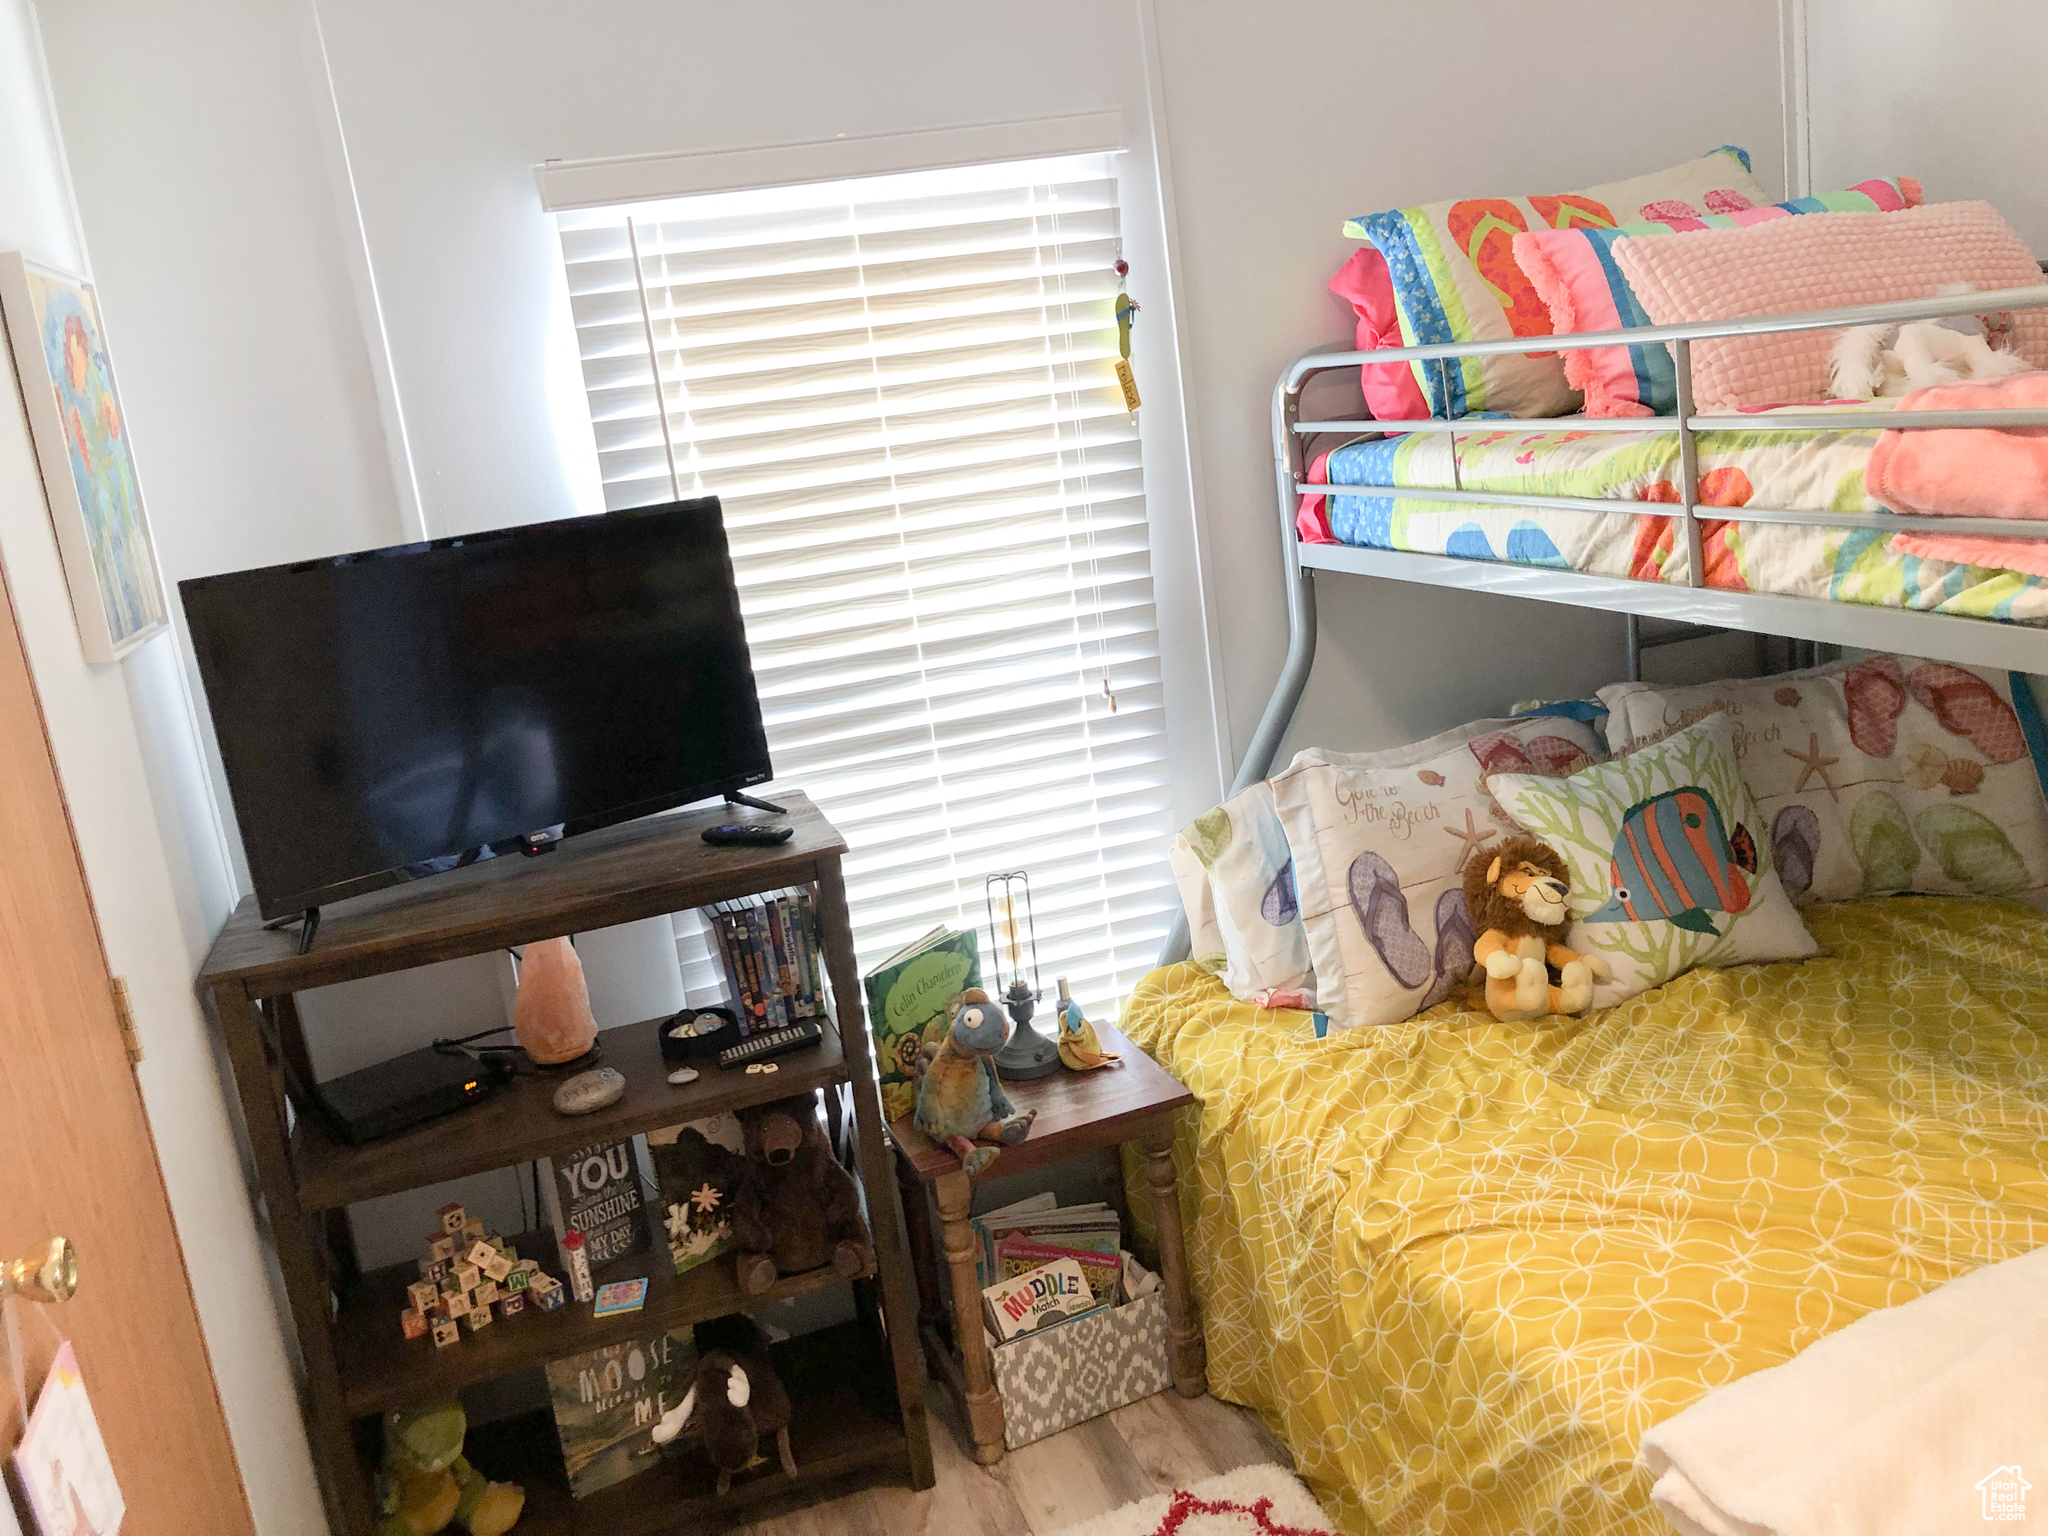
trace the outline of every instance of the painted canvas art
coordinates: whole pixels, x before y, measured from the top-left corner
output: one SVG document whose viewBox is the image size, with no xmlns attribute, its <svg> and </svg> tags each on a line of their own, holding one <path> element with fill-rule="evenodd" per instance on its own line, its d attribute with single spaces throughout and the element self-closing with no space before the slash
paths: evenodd
<svg viewBox="0 0 2048 1536">
<path fill-rule="evenodd" d="M 168 610 L 94 291 L 87 283 L 10 254 L 0 255 L 0 304 L 21 382 L 86 658 L 94 662 L 110 662 L 168 625 Z"/>
</svg>

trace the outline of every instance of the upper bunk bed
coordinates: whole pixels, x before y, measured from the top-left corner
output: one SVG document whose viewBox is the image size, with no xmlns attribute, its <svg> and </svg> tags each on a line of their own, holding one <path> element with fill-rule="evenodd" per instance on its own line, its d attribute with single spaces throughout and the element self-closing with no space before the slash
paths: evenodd
<svg viewBox="0 0 2048 1536">
<path fill-rule="evenodd" d="M 1860 468 L 1886 429 L 2048 428 L 2048 409 L 1898 410 L 1888 401 L 1707 414 L 1694 410 L 1690 346 L 1699 341 L 2048 308 L 2048 284 L 1827 310 L 1542 337 L 1542 351 L 1668 343 L 1679 402 L 1673 415 L 1613 417 L 1303 420 L 1303 386 L 1317 374 L 1369 364 L 1421 362 L 1441 369 L 1473 356 L 1532 353 L 1527 338 L 1304 354 L 1286 369 L 1273 392 L 1272 423 L 1290 639 L 1286 661 L 1232 791 L 1267 776 L 1315 661 L 1317 572 L 1367 575 L 1616 611 L 1629 616 L 1629 675 L 1639 673 L 1642 617 L 1676 621 L 1682 634 L 1731 630 L 2048 674 L 2048 580 L 2016 572 L 1919 559 L 1889 550 L 1892 535 L 1918 533 L 2015 538 L 2038 530 L 2011 518 L 1906 515 L 1726 499 L 1724 460 L 1740 460 L 1757 486 L 1822 486 Z M 1670 470 L 1645 489 L 1645 464 Z M 1568 494 L 1579 483 L 1618 495 Z M 1648 446 L 1623 460 L 1620 444 Z M 1317 438 L 1339 446 L 1312 453 Z"/>
</svg>

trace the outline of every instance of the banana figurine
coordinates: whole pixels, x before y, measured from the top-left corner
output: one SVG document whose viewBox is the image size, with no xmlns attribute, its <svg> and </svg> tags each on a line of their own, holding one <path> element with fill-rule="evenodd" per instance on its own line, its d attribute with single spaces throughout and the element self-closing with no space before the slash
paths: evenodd
<svg viewBox="0 0 2048 1536">
<path fill-rule="evenodd" d="M 1084 1016 L 1078 1004 L 1066 995 L 1066 983 L 1061 981 L 1061 998 L 1057 1008 L 1058 1025 L 1057 1050 L 1063 1065 L 1075 1072 L 1121 1065 L 1119 1054 L 1103 1050 L 1094 1027 Z"/>
</svg>

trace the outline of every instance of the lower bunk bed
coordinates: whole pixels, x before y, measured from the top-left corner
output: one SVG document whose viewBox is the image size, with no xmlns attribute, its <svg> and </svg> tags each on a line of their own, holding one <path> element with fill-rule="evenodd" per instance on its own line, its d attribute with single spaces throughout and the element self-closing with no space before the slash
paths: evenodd
<svg viewBox="0 0 2048 1536">
<path fill-rule="evenodd" d="M 1212 1390 L 1256 1409 L 1292 1448 L 1302 1472 L 1348 1534 L 1666 1531 L 1636 1454 L 1644 1431 L 1732 1380 L 1781 1362 L 1856 1319 L 2048 1242 L 2048 915 L 2012 901 L 1894 896 L 1807 909 L 1822 955 L 1804 962 L 1697 970 L 1618 1006 L 1583 1017 L 1508 1026 L 1449 1001 L 1409 1022 L 1315 1037 L 1309 1015 L 1240 1004 L 1201 967 L 1169 964 L 1145 978 L 1125 1009 L 1123 1029 L 1196 1093 L 1176 1142 L 1191 1270 L 1203 1313 Z"/>
</svg>

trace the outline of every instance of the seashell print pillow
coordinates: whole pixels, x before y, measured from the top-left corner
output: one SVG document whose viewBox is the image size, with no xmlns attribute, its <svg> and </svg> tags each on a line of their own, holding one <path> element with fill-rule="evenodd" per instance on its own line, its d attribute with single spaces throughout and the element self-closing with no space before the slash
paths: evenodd
<svg viewBox="0 0 2048 1536">
<path fill-rule="evenodd" d="M 1760 817 L 1735 760 L 1733 719 L 1720 714 L 1562 779 L 1503 773 L 1489 778 L 1486 786 L 1521 829 L 1540 838 L 1564 858 L 1570 872 L 1569 907 L 1575 918 L 1567 941 L 1574 949 L 1596 952 L 1610 962 L 1612 978 L 1594 985 L 1594 1005 L 1611 1006 L 1699 965 L 1805 958 L 1817 950 L 1777 874 L 1775 851 L 1757 830 Z"/>
<path fill-rule="evenodd" d="M 1472 934 L 1460 885 L 1465 860 L 1513 829 L 1480 785 L 1489 771 L 1567 772 L 1599 757 L 1602 743 L 1594 726 L 1566 717 L 1530 715 L 1476 722 L 1408 746 L 1370 754 L 1301 753 L 1268 787 L 1293 858 L 1292 885 L 1304 940 L 1316 980 L 1316 1004 L 1334 1030 L 1396 1022 L 1446 999 L 1472 971 Z"/>
<path fill-rule="evenodd" d="M 2020 896 L 2038 900 L 2048 891 L 2048 807 L 2016 708 L 2010 675 L 1902 656 L 1880 654 L 1779 676 L 1672 689 L 1631 682 L 1603 689 L 1610 741 L 1618 750 L 1720 710 L 1736 724 L 1735 750 L 1745 781 L 1760 807 L 1788 894 L 1799 903 L 1901 892 Z"/>
</svg>

